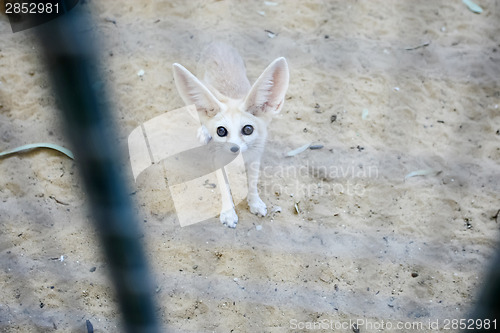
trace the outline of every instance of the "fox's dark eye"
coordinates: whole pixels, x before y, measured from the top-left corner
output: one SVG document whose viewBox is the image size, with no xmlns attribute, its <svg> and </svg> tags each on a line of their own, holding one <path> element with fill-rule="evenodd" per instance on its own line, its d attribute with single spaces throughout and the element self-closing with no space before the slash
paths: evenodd
<svg viewBox="0 0 500 333">
<path fill-rule="evenodd" d="M 228 133 L 225 127 L 220 126 L 220 127 L 217 128 L 217 134 L 219 137 L 223 137 L 227 136 Z"/>
<path fill-rule="evenodd" d="M 245 125 L 242 129 L 242 134 L 246 135 L 250 135 L 252 134 L 254 129 L 252 125 Z"/>
</svg>

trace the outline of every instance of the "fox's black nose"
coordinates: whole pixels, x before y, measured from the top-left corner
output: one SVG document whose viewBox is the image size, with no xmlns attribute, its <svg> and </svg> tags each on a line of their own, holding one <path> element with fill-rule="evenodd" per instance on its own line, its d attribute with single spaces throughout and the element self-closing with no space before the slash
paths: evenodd
<svg viewBox="0 0 500 333">
<path fill-rule="evenodd" d="M 230 148 L 231 152 L 235 153 L 239 151 L 239 147 L 237 146 L 233 146 Z"/>
</svg>

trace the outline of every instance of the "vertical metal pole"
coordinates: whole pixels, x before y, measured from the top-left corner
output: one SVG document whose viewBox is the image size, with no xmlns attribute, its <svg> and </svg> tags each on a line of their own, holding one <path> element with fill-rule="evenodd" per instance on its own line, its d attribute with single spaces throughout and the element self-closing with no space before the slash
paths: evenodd
<svg viewBox="0 0 500 333">
<path fill-rule="evenodd" d="M 145 256 L 139 240 L 139 232 L 126 183 L 119 169 L 121 157 L 112 139 L 116 138 L 110 120 L 110 112 L 95 56 L 94 40 L 88 35 L 93 34 L 91 21 L 78 14 L 77 7 L 68 13 L 36 28 L 45 56 L 60 107 L 75 154 L 75 159 L 85 184 L 87 197 L 91 207 L 94 221 L 111 270 L 112 278 L 118 297 L 124 322 L 127 332 L 160 332 L 155 314 L 156 310 L 153 300 L 153 286 L 149 275 Z"/>
<path fill-rule="evenodd" d="M 465 332 L 491 332 L 500 330 L 500 249 L 496 250 L 495 257 L 491 260 L 489 269 L 483 281 L 483 285 L 481 288 L 477 302 L 469 318 L 474 320 L 474 322 L 467 322 L 467 328 L 462 331 Z"/>
</svg>

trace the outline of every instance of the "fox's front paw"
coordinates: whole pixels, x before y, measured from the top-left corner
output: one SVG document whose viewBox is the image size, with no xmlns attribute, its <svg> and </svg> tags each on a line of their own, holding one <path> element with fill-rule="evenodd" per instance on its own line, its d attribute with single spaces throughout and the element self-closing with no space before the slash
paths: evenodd
<svg viewBox="0 0 500 333">
<path fill-rule="evenodd" d="M 267 214 L 267 209 L 266 204 L 259 198 L 261 197 L 255 196 L 257 197 L 250 198 L 248 199 L 248 203 L 250 210 L 250 212 L 256 215 L 263 217 Z"/>
<path fill-rule="evenodd" d="M 236 226 L 238 222 L 238 217 L 234 209 L 231 209 L 220 213 L 220 219 L 221 223 L 231 228 L 236 228 Z"/>
<path fill-rule="evenodd" d="M 198 140 L 203 144 L 208 144 L 212 138 L 208 131 L 208 129 L 203 125 L 198 129 L 197 136 Z"/>
</svg>

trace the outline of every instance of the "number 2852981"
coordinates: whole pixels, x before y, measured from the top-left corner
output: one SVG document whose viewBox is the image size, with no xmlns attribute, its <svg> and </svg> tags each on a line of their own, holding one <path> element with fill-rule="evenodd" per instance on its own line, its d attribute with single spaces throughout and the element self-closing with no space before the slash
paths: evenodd
<svg viewBox="0 0 500 333">
<path fill-rule="evenodd" d="M 59 3 L 54 3 L 49 2 L 43 3 L 21 3 L 15 2 L 17 3 L 5 2 L 5 14 L 54 14 L 52 13 L 59 14 Z"/>
<path fill-rule="evenodd" d="M 444 319 L 443 324 L 443 329 L 446 330 L 451 330 L 449 329 L 456 330 L 489 330 L 496 331 L 497 327 L 496 319 L 492 320 L 488 319 Z"/>
</svg>

